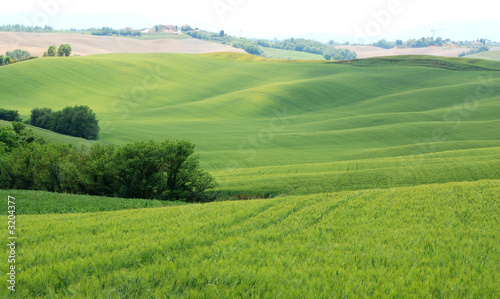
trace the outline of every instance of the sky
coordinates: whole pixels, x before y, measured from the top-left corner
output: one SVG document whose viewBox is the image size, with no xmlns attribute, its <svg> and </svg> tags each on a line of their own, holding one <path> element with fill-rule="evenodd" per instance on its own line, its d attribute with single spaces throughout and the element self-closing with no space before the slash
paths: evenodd
<svg viewBox="0 0 500 299">
<path fill-rule="evenodd" d="M 436 32 L 436 36 L 448 37 L 457 40 L 466 40 L 485 38 L 500 41 L 500 34 L 497 29 L 500 24 L 496 1 L 476 0 L 467 5 L 463 5 L 456 1 L 418 0 L 364 0 L 340 1 L 310 0 L 306 1 L 258 0 L 194 0 L 178 1 L 164 0 L 160 1 L 146 0 L 137 1 L 125 0 L 115 1 L 93 0 L 23 0 L 23 5 L 13 6 L 3 5 L 0 11 L 0 24 L 50 25 L 57 29 L 101 27 L 105 26 L 119 29 L 129 26 L 137 29 L 150 28 L 157 24 L 189 25 L 212 31 L 224 29 L 226 33 L 237 36 L 268 38 L 280 38 L 308 36 L 316 36 L 318 40 L 324 39 L 349 40 L 356 42 L 368 42 L 382 38 L 393 39 L 418 38 L 424 36 L 432 36 L 431 29 L 443 29 Z"/>
</svg>

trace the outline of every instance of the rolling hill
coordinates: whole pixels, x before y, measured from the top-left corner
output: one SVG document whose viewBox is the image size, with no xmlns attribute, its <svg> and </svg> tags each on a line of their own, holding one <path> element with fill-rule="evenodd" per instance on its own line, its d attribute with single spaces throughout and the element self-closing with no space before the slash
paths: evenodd
<svg viewBox="0 0 500 299">
<path fill-rule="evenodd" d="M 498 48 L 496 48 L 490 51 L 478 53 L 477 54 L 467 55 L 466 58 L 470 58 L 483 59 L 489 60 L 500 61 L 500 49 Z"/>
<path fill-rule="evenodd" d="M 87 104 L 96 112 L 101 126 L 100 142 L 118 144 L 139 140 L 186 139 L 196 144 L 204 167 L 215 175 L 221 184 L 219 191 L 231 197 L 269 197 L 286 194 L 305 194 L 334 191 L 500 178 L 499 168 L 500 140 L 499 126 L 498 63 L 481 60 L 422 57 L 377 58 L 340 63 L 270 60 L 237 53 L 223 53 L 204 55 L 172 54 L 119 54 L 33 60 L 0 68 L 2 108 L 16 109 L 26 118 L 33 107 L 49 107 L 56 110 L 70 105 Z"/>
<path fill-rule="evenodd" d="M 72 46 L 73 54 L 83 55 L 81 56 L 90 55 L 112 53 L 153 53 L 157 52 L 170 53 L 190 53 L 195 54 L 217 52 L 244 52 L 243 50 L 221 44 L 208 42 L 191 38 L 187 39 L 168 39 L 144 40 L 128 38 L 108 36 L 95 36 L 87 34 L 53 33 L 29 33 L 7 32 L 0 32 L 0 52 L 4 55 L 6 51 L 12 51 L 15 49 L 21 49 L 29 51 L 32 55 L 41 57 L 50 45 L 70 44 Z"/>
<path fill-rule="evenodd" d="M 268 198 L 175 206 L 160 202 L 14 190 L 0 190 L 6 208 L 8 196 L 15 196 L 17 217 L 16 296 L 27 297 L 135 298 L 140 297 L 194 298 L 357 297 L 457 297 L 492 298 L 498 296 L 500 158 L 499 82 L 500 63 L 477 59 L 458 59 L 423 56 L 385 57 L 344 62 L 271 60 L 238 53 L 198 54 L 115 54 L 30 60 L 0 68 L 0 107 L 19 110 L 25 119 L 33 107 L 49 107 L 56 110 L 71 105 L 88 105 L 96 112 L 101 124 L 100 142 L 118 144 L 140 140 L 185 139 L 195 143 L 204 168 L 218 178 L 220 199 Z M 81 143 L 77 139 L 35 129 L 53 142 Z M 7 279 L 0 282 L 0 296 L 7 296 Z M 0 263 L 1 270 L 9 267 L 5 257 Z M 6 245 L 2 252 L 7 257 L 11 250 Z"/>
<path fill-rule="evenodd" d="M 498 227 L 500 180 L 466 183 L 451 183 L 379 190 L 352 191 L 265 200 L 237 201 L 199 205 L 92 213 L 29 215 L 18 216 L 17 286 L 16 297 L 142 298 L 212 298 L 371 297 L 457 297 L 492 298 L 498 296 Z M 7 295 L 7 279 L 0 283 L 0 295 Z M 7 265 L 6 257 L 0 263 L 4 270 Z M 2 253 L 8 257 L 8 247 L 4 246 Z M 13 192 L 18 197 L 28 194 Z"/>
</svg>

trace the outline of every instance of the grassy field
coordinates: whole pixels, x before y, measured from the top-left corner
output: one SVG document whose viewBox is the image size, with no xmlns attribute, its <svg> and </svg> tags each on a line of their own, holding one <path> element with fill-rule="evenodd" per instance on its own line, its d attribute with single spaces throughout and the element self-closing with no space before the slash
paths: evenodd
<svg viewBox="0 0 500 299">
<path fill-rule="evenodd" d="M 260 48 L 263 52 L 263 57 L 274 59 L 282 59 L 305 60 L 324 60 L 323 56 L 318 54 L 314 54 L 296 51 L 279 49 L 264 47 L 260 47 Z"/>
<path fill-rule="evenodd" d="M 499 295 L 498 277 L 499 253 L 499 180 L 485 180 L 469 183 L 452 183 L 388 189 L 378 189 L 250 201 L 240 201 L 150 209 L 78 214 L 17 216 L 18 249 L 17 297 L 144 298 L 278 298 L 422 297 L 455 298 L 493 298 Z M 0 294 L 5 295 L 7 283 L 4 278 L 0 284 Z M 0 261 L 4 270 L 7 258 Z M 4 246 L 4 256 L 9 254 Z M 19 197 L 30 195 L 22 192 Z"/>
<path fill-rule="evenodd" d="M 80 213 L 110 211 L 132 209 L 154 208 L 178 205 L 184 204 L 180 202 L 173 202 L 153 200 L 115 198 L 92 196 L 68 194 L 46 192 L 42 191 L 16 190 L 0 190 L 0 196 L 6 205 L 6 201 L 9 195 L 16 199 L 17 215 L 53 214 Z M 1 214 L 7 215 L 6 208 Z"/>
<path fill-rule="evenodd" d="M 206 55 L 172 54 L 119 54 L 33 60 L 0 68 L 0 82 L 11 82 L 0 87 L 3 108 L 16 109 L 27 119 L 32 108 L 44 106 L 57 110 L 69 105 L 88 104 L 96 113 L 101 125 L 100 142 L 118 144 L 140 140 L 185 139 L 195 143 L 204 168 L 214 174 L 221 184 L 218 191 L 230 196 L 243 198 L 349 190 L 483 179 L 498 179 L 500 138 L 499 63 L 482 60 L 410 56 L 393 58 L 378 58 L 339 63 L 272 60 L 241 54 L 222 53 Z"/>
<path fill-rule="evenodd" d="M 500 63 L 485 60 L 413 56 L 340 62 L 272 60 L 248 55 L 222 53 L 206 55 L 168 54 L 120 54 L 32 60 L 0 68 L 0 108 L 19 110 L 25 120 L 34 107 L 49 107 L 55 110 L 78 104 L 90 106 L 97 114 L 101 128 L 100 142 L 116 144 L 142 140 L 185 139 L 195 143 L 204 168 L 218 178 L 220 202 L 177 206 L 162 202 L 12 190 L 0 192 L 3 201 L 9 195 L 17 198 L 16 245 L 17 297 L 144 298 L 276 298 L 359 298 L 363 297 L 496 298 L 499 294 L 500 130 Z M 49 141 L 82 144 L 82 140 L 33 128 Z M 0 297 L 7 296 L 7 280 L 0 281 Z M 7 269 L 7 257 L 0 260 L 0 269 Z M 268 198 L 251 200 L 221 201 L 225 199 Z"/>
<path fill-rule="evenodd" d="M 488 52 L 483 52 L 471 55 L 464 56 L 467 58 L 473 58 L 484 59 L 489 60 L 500 61 L 500 51 L 486 51 Z"/>
</svg>

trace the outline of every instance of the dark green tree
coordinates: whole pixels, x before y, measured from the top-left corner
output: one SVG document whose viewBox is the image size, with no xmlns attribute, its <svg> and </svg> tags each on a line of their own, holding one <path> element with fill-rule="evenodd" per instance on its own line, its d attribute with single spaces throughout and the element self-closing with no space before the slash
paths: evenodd
<svg viewBox="0 0 500 299">
<path fill-rule="evenodd" d="M 17 110 L 8 110 L 1 108 L 0 109 L 0 118 L 1 120 L 12 121 L 21 121 L 21 119 Z"/>
<path fill-rule="evenodd" d="M 31 112 L 31 116 L 29 122 L 31 125 L 46 129 L 48 129 L 52 130 L 52 110 L 49 108 L 33 108 Z"/>
<path fill-rule="evenodd" d="M 52 130 L 59 133 L 92 140 L 96 140 L 99 133 L 98 121 L 94 112 L 87 106 L 75 106 L 73 107 L 67 107 L 60 111 L 54 112 L 53 111 L 51 123 Z"/>
</svg>

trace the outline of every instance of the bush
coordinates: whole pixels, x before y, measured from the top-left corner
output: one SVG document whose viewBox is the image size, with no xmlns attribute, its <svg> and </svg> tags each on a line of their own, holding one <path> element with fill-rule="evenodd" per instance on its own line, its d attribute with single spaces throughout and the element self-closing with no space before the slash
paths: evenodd
<svg viewBox="0 0 500 299">
<path fill-rule="evenodd" d="M 186 141 L 165 141 L 161 143 L 151 141 L 131 143 L 122 146 L 102 145 L 95 145 L 87 151 L 70 145 L 49 145 L 37 143 L 32 143 L 19 146 L 9 154 L 2 155 L 0 159 L 0 188 L 11 189 L 25 189 L 119 197 L 170 200 L 180 200 L 190 202 L 207 200 L 204 191 L 216 186 L 215 180 L 206 172 L 199 169 L 198 157 L 194 156 L 194 145 Z"/>
<path fill-rule="evenodd" d="M 91 140 L 96 140 L 99 133 L 98 121 L 94 112 L 87 106 L 75 106 L 73 107 L 67 107 L 60 111 L 53 112 L 50 108 L 36 108 L 31 111 L 31 116 L 29 122 L 29 124 L 39 127 L 51 130 L 55 132 L 76 137 L 80 137 Z"/>
<path fill-rule="evenodd" d="M 21 121 L 21 119 L 17 110 L 8 110 L 0 108 L 0 118 L 1 120 L 12 121 Z"/>
<path fill-rule="evenodd" d="M 36 108 L 31 111 L 31 116 L 29 122 L 31 125 L 50 130 L 52 125 L 51 123 L 52 121 L 52 110 L 49 108 Z"/>
</svg>

